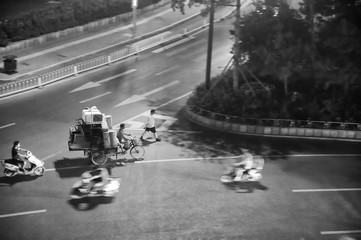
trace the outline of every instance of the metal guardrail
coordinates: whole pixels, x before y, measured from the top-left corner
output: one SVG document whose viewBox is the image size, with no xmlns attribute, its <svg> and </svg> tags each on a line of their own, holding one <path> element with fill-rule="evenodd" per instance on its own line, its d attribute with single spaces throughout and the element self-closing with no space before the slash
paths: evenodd
<svg viewBox="0 0 361 240">
<path fill-rule="evenodd" d="M 35 88 L 40 88 L 44 85 L 72 76 L 75 76 L 79 73 L 91 70 L 92 69 L 100 67 L 136 54 L 138 53 L 137 48 L 133 47 L 127 46 L 127 48 L 112 53 L 108 55 L 104 55 L 84 61 L 55 70 L 41 75 L 20 81 L 13 83 L 9 83 L 5 84 L 0 87 L 0 97 L 4 97 L 10 95 L 25 91 Z"/>
<path fill-rule="evenodd" d="M 37 76 L 28 79 L 7 83 L 0 86 L 0 98 L 26 91 L 36 88 L 40 88 L 45 85 L 71 76 L 75 76 L 80 73 L 83 72 L 106 65 L 109 65 L 113 62 L 121 60 L 150 50 L 160 46 L 165 46 L 170 43 L 180 40 L 206 27 L 210 24 L 205 21 L 201 24 L 196 24 L 190 25 L 178 32 L 172 32 L 173 35 L 166 38 L 160 37 L 156 44 L 152 44 L 141 49 L 138 47 L 128 45 L 124 48 L 116 51 L 105 54 L 74 64 Z M 192 16 L 186 19 L 150 33 L 137 37 L 138 41 L 166 31 L 184 21 L 189 20 Z M 230 12 L 214 21 L 219 22 L 232 13 Z M 199 14 L 193 15 L 195 16 L 201 15 Z"/>
<path fill-rule="evenodd" d="M 279 127 L 285 127 L 292 128 L 290 127 L 303 128 L 321 129 L 348 130 L 361 130 L 361 123 L 349 122 L 320 121 L 308 120 L 284 119 L 278 119 L 256 118 L 250 118 L 233 116 L 222 114 L 212 112 L 201 108 L 196 106 L 192 106 L 191 111 L 201 116 L 209 118 L 213 120 L 231 123 L 240 124 L 260 126 Z"/>
</svg>

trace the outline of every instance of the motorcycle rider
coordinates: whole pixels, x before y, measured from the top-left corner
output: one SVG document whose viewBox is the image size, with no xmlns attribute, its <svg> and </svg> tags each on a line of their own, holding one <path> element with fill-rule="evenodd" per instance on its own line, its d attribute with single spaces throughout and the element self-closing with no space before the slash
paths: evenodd
<svg viewBox="0 0 361 240">
<path fill-rule="evenodd" d="M 240 148 L 242 149 L 243 155 L 241 155 L 241 159 L 239 162 L 231 164 L 236 168 L 236 176 L 234 179 L 234 181 L 241 181 L 244 174 L 248 174 L 248 171 L 253 168 L 254 160 L 252 153 L 247 149 Z"/>
<path fill-rule="evenodd" d="M 102 190 L 103 187 L 107 184 L 109 175 L 107 170 L 104 168 L 99 168 L 88 172 L 83 173 L 81 177 L 82 179 L 82 185 L 81 189 L 83 189 L 85 194 L 86 193 L 90 193 L 93 191 L 97 191 Z"/>
<path fill-rule="evenodd" d="M 23 160 L 26 156 L 26 152 L 27 154 L 28 150 L 20 148 L 20 141 L 16 140 L 15 142 L 14 140 L 13 146 L 11 152 L 13 163 L 19 167 L 19 171 L 25 172 L 25 169 L 24 169 L 26 162 Z M 25 152 L 25 154 L 22 154 L 22 152 Z M 28 170 L 27 168 L 26 170 Z"/>
</svg>

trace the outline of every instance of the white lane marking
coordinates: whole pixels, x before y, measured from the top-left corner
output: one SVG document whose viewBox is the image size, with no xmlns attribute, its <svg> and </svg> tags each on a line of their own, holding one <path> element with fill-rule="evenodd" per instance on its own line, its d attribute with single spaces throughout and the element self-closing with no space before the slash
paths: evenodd
<svg viewBox="0 0 361 240">
<path fill-rule="evenodd" d="M 37 210 L 33 211 L 21 212 L 9 214 L 0 215 L 0 218 L 12 217 L 15 216 L 26 215 L 39 213 L 43 213 L 47 211 L 48 210 L 45 209 L 41 210 Z"/>
<path fill-rule="evenodd" d="M 103 94 L 100 94 L 100 95 L 84 100 L 79 102 L 82 103 L 83 103 L 96 99 L 109 94 L 112 92 L 107 92 Z"/>
<path fill-rule="evenodd" d="M 146 99 L 146 97 L 153 94 L 163 90 L 174 85 L 179 83 L 179 81 L 177 80 L 172 82 L 157 88 L 140 95 L 134 95 L 130 97 L 116 105 L 113 107 L 117 107 L 129 104 Z"/>
<path fill-rule="evenodd" d="M 53 154 L 49 155 L 41 159 L 41 161 L 46 161 L 46 160 L 56 156 L 58 154 Z"/>
<path fill-rule="evenodd" d="M 86 83 L 79 87 L 69 92 L 70 93 L 71 93 L 87 89 L 101 86 L 101 83 L 107 82 L 117 78 L 121 76 L 123 76 L 134 72 L 138 70 L 136 69 L 131 69 L 121 73 L 107 78 L 96 82 L 91 82 L 91 81 Z"/>
<path fill-rule="evenodd" d="M 0 126 L 0 130 L 1 129 L 15 125 L 17 123 L 11 123 L 6 125 Z"/>
<path fill-rule="evenodd" d="M 172 159 L 152 160 L 136 161 L 133 163 L 154 163 L 171 162 L 190 161 L 212 160 L 223 160 L 235 158 L 240 157 L 238 156 L 223 156 L 221 157 L 202 157 L 186 158 Z M 84 168 L 88 168 L 89 166 L 87 165 L 83 165 L 85 166 L 74 166 L 70 167 L 56 168 L 46 169 L 45 171 L 49 172 L 52 171 L 58 171 L 72 169 Z M 101 166 L 105 166 L 104 167 L 108 165 L 109 164 L 106 164 Z"/>
<path fill-rule="evenodd" d="M 321 234 L 324 235 L 340 234 L 350 234 L 361 233 L 361 230 L 346 230 L 342 231 L 321 231 Z"/>
<path fill-rule="evenodd" d="M 264 155 L 264 157 L 356 157 L 361 156 L 361 154 L 295 154 L 291 155 L 274 155 L 268 156 Z"/>
<path fill-rule="evenodd" d="M 173 67 L 167 69 L 161 72 L 154 74 L 158 76 L 163 74 L 176 68 L 177 68 L 177 66 L 173 66 Z"/>
<path fill-rule="evenodd" d="M 292 192 L 329 192 L 346 191 L 361 191 L 361 188 L 336 188 L 332 189 L 300 189 L 292 190 Z"/>
<path fill-rule="evenodd" d="M 190 43 L 184 46 L 174 50 L 170 52 L 165 54 L 167 56 L 173 56 L 175 55 L 183 52 L 190 48 L 195 47 L 204 43 L 205 41 L 206 43 L 206 39 L 201 39 L 200 41 L 196 41 L 192 43 Z"/>
<path fill-rule="evenodd" d="M 153 160 L 139 161 L 135 161 L 135 163 L 140 163 L 138 164 L 145 163 L 155 163 L 168 162 L 172 162 L 189 161 L 193 161 L 210 160 L 223 160 L 227 159 L 236 158 L 240 156 L 223 156 L 221 157 L 203 157 L 187 158 L 171 159 Z"/>
<path fill-rule="evenodd" d="M 183 98 L 193 93 L 193 91 L 192 91 L 190 92 L 189 92 L 174 99 L 167 102 L 156 107 L 153 108 L 156 109 L 157 109 L 166 105 L 173 102 Z M 126 120 L 113 125 L 113 128 L 118 128 L 116 127 L 120 125 L 120 123 L 121 123 L 134 120 L 135 119 L 149 113 L 149 110 L 146 111 Z"/>
</svg>

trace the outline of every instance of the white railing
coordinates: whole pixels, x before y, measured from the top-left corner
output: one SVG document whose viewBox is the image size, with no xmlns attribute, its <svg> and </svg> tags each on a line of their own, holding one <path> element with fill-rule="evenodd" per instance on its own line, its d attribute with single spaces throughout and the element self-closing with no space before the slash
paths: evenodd
<svg viewBox="0 0 361 240">
<path fill-rule="evenodd" d="M 196 32 L 207 27 L 210 24 L 204 21 L 200 25 L 199 23 L 187 26 L 187 28 L 176 31 L 172 31 L 172 35 L 165 38 L 162 36 L 153 40 L 153 44 L 148 44 L 147 46 L 139 47 L 138 43 L 147 38 L 153 37 L 160 33 L 165 32 L 181 23 L 198 16 L 200 14 L 196 14 L 188 18 L 163 28 L 136 38 L 136 42 L 129 41 L 127 44 L 125 42 L 122 49 L 106 54 L 105 54 L 58 69 L 44 74 L 15 82 L 8 83 L 0 86 L 0 98 L 26 91 L 36 88 L 40 88 L 45 85 L 71 76 L 75 76 L 80 73 L 112 63 L 150 50 L 162 46 L 164 46 L 168 43 L 177 41 L 183 39 Z M 216 22 L 222 20 L 233 12 L 233 10 L 214 21 Z"/>
</svg>

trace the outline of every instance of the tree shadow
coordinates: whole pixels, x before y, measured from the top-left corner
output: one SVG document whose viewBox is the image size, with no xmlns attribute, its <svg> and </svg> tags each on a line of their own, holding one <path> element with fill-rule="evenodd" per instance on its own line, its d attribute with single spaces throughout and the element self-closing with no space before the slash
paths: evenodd
<svg viewBox="0 0 361 240">
<path fill-rule="evenodd" d="M 157 143 L 155 140 L 151 141 L 147 139 L 155 139 L 153 137 L 149 137 L 147 138 L 142 138 L 144 139 L 140 141 L 142 141 L 142 145 L 143 147 L 147 147 L 151 145 L 152 144 Z"/>
<path fill-rule="evenodd" d="M 75 210 L 82 211 L 86 211 L 94 209 L 99 205 L 102 204 L 109 204 L 113 202 L 114 198 L 115 197 L 108 197 L 100 196 L 98 197 L 86 197 L 79 199 L 72 199 L 68 200 L 68 202 Z"/>
<path fill-rule="evenodd" d="M 32 181 L 36 179 L 41 176 L 20 175 L 17 175 L 13 177 L 0 177 L 0 187 L 5 186 L 9 186 L 11 187 L 18 183 Z"/>
</svg>

